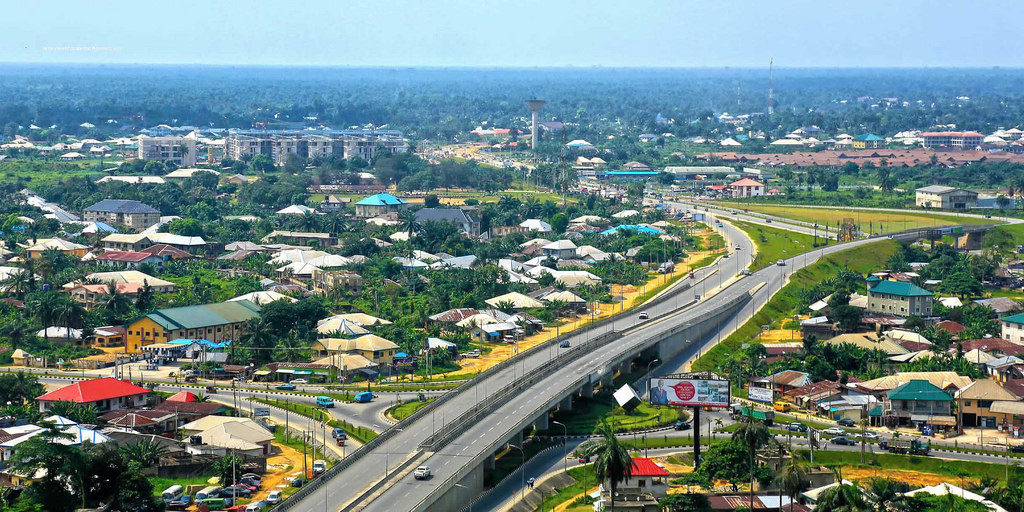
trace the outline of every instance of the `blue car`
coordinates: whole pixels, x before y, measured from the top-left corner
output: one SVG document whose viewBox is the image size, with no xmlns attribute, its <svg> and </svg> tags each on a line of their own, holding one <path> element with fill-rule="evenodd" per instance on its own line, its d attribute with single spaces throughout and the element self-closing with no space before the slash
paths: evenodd
<svg viewBox="0 0 1024 512">
<path fill-rule="evenodd" d="M 275 387 L 275 389 L 280 390 L 284 390 L 291 391 L 296 389 L 296 386 L 290 383 L 284 383 L 286 384 L 281 384 Z"/>
</svg>

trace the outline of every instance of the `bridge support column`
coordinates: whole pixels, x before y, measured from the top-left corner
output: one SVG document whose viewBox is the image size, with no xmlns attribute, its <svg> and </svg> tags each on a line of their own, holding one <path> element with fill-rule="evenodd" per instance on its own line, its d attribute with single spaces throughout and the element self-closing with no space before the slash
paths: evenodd
<svg viewBox="0 0 1024 512">
<path fill-rule="evenodd" d="M 485 458 L 483 462 L 481 467 L 486 471 L 494 471 L 495 467 L 495 460 L 494 453 L 490 453 L 488 457 Z"/>
<path fill-rule="evenodd" d="M 592 398 L 594 394 L 594 387 L 592 383 L 587 383 L 581 388 L 580 395 L 584 398 Z"/>
<path fill-rule="evenodd" d="M 613 377 L 614 377 L 613 373 L 609 373 L 609 374 L 601 376 L 599 381 L 602 388 L 613 389 Z"/>
<path fill-rule="evenodd" d="M 507 444 L 513 444 L 522 447 L 523 439 L 523 433 L 521 430 L 515 432 L 513 436 L 508 442 Z"/>
<path fill-rule="evenodd" d="M 572 396 L 570 395 L 561 401 L 559 405 L 559 411 L 572 411 Z"/>
<path fill-rule="evenodd" d="M 547 430 L 549 427 L 549 414 L 546 410 L 540 417 L 538 417 L 534 423 L 534 428 L 539 431 Z"/>
</svg>

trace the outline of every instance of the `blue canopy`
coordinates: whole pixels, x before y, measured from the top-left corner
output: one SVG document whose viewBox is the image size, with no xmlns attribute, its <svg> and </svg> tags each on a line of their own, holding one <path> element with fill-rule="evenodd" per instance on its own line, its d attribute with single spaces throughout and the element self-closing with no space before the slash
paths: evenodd
<svg viewBox="0 0 1024 512">
<path fill-rule="evenodd" d="M 641 225 L 619 225 L 619 226 L 603 231 L 599 234 L 604 235 L 609 235 L 614 234 L 620 231 L 635 231 L 641 234 L 659 235 L 666 233 L 663 231 L 649 226 Z"/>
</svg>

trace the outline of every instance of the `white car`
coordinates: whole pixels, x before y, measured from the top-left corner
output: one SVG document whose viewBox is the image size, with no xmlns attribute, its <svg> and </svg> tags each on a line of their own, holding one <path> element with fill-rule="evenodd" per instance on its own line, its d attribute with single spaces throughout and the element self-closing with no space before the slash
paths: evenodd
<svg viewBox="0 0 1024 512">
<path fill-rule="evenodd" d="M 427 466 L 418 466 L 414 471 L 413 475 L 416 480 L 422 480 L 429 479 L 431 475 L 431 469 Z"/>
<path fill-rule="evenodd" d="M 641 312 L 638 317 L 639 320 L 645 320 L 649 319 L 649 316 L 647 312 Z"/>
<path fill-rule="evenodd" d="M 268 495 L 266 499 L 267 502 L 273 504 L 280 503 L 282 500 L 282 491 L 278 490 L 272 490 Z"/>
<path fill-rule="evenodd" d="M 308 384 L 308 381 L 305 379 L 295 379 L 290 381 L 291 384 Z"/>
<path fill-rule="evenodd" d="M 876 440 L 880 438 L 878 434 L 873 432 L 867 431 L 869 432 L 860 433 L 860 432 L 852 434 L 850 437 L 858 438 L 862 437 L 866 439 Z"/>
<path fill-rule="evenodd" d="M 837 427 L 831 427 L 821 431 L 827 435 L 834 435 L 836 436 L 841 435 L 845 435 L 846 431 L 844 429 Z"/>
</svg>

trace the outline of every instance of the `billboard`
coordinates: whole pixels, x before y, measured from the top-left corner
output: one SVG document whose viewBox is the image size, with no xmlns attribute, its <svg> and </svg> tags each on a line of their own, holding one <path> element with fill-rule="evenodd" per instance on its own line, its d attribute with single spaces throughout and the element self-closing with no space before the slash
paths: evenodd
<svg viewBox="0 0 1024 512">
<path fill-rule="evenodd" d="M 728 380 L 664 378 L 650 378 L 651 400 L 652 405 L 695 406 L 728 407 L 730 398 L 730 384 Z"/>
<path fill-rule="evenodd" d="M 773 403 L 774 399 L 774 394 L 772 389 L 755 387 L 752 386 L 748 388 L 748 400 L 766 403 Z"/>
</svg>

